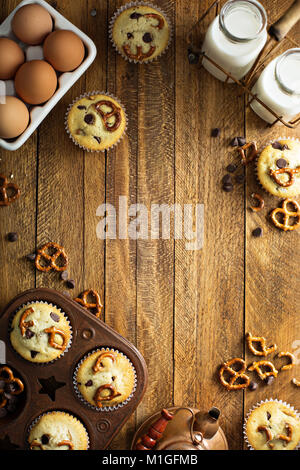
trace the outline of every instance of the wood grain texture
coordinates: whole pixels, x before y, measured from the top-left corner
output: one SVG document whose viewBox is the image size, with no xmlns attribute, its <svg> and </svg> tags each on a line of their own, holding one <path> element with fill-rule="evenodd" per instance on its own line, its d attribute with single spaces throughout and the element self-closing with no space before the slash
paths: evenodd
<svg viewBox="0 0 300 470">
<path fill-rule="evenodd" d="M 198 65 L 189 65 L 187 58 L 187 34 L 209 5 L 210 1 L 156 0 L 156 4 L 166 12 L 174 28 L 174 37 L 170 48 L 160 59 L 149 64 L 136 65 L 124 60 L 113 48 L 108 37 L 109 21 L 116 9 L 125 4 L 125 0 L 59 0 L 50 3 L 95 41 L 98 51 L 97 58 L 89 70 L 62 99 L 26 144 L 17 152 L 0 151 L 0 174 L 13 174 L 22 191 L 22 197 L 12 206 L 0 209 L 0 309 L 16 294 L 35 286 L 53 287 L 61 291 L 67 289 L 57 273 L 43 274 L 36 272 L 24 256 L 45 242 L 56 241 L 65 247 L 70 259 L 69 274 L 77 283 L 71 297 L 90 287 L 99 291 L 104 305 L 103 320 L 135 344 L 144 356 L 149 370 L 149 385 L 142 403 L 111 444 L 111 449 L 127 449 L 138 425 L 149 415 L 166 406 L 183 405 L 208 409 L 212 406 L 221 407 L 221 423 L 232 449 L 243 448 L 242 426 L 244 416 L 252 405 L 261 399 L 280 398 L 300 408 L 299 391 L 290 383 L 293 376 L 300 377 L 300 365 L 290 372 L 282 372 L 270 388 L 260 383 L 257 392 L 227 392 L 218 382 L 217 370 L 221 363 L 234 357 L 244 357 L 249 365 L 254 359 L 245 346 L 244 338 L 247 331 L 267 337 L 269 343 L 276 342 L 280 350 L 291 350 L 300 341 L 299 298 L 299 232 L 284 233 L 272 227 L 267 213 L 277 205 L 277 199 L 264 194 L 266 209 L 256 214 L 249 209 L 252 192 L 262 192 L 257 183 L 253 164 L 244 169 L 236 152 L 228 145 L 232 137 L 246 135 L 247 140 L 255 140 L 261 145 L 284 134 L 300 138 L 300 130 L 288 130 L 280 126 L 269 128 L 245 106 L 245 100 L 234 85 L 223 85 Z M 171 240 L 151 239 L 150 215 L 148 239 L 97 239 L 96 228 L 100 220 L 96 213 L 102 203 L 112 204 L 118 213 L 120 196 L 126 197 L 128 205 L 142 203 L 150 214 L 151 204 L 204 204 L 204 245 L 201 250 L 186 250 L 186 239 L 174 240 L 174 217 L 171 213 Z M 85 153 L 73 144 L 64 131 L 64 117 L 69 103 L 80 94 L 97 90 L 112 93 L 122 102 L 129 117 L 126 137 L 115 148 L 103 153 Z M 221 181 L 229 162 L 239 165 L 236 174 L 246 174 L 246 184 L 235 184 L 233 193 L 223 193 Z M 262 0 L 271 21 L 276 20 L 292 1 Z M 18 4 L 18 0 L 5 0 L 0 6 L 1 21 Z M 6 242 L 6 233 L 17 230 L 20 238 L 16 244 Z M 251 232 L 258 226 L 263 227 L 263 238 L 254 238 Z M 300 42 L 300 31 L 297 25 L 289 35 Z M 211 138 L 211 130 L 217 127 L 222 130 L 219 138 Z M 274 357 L 275 364 L 279 366 L 284 362 Z M 128 217 L 128 223 L 136 217 Z"/>
</svg>

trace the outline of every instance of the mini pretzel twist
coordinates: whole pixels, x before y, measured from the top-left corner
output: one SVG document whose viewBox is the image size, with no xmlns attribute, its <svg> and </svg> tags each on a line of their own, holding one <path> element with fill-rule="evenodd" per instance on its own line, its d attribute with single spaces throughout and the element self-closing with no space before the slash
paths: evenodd
<svg viewBox="0 0 300 470">
<path fill-rule="evenodd" d="M 284 371 L 289 370 L 294 366 L 296 362 L 296 358 L 295 358 L 294 354 L 293 354 L 289 352 L 281 352 L 278 354 L 278 358 L 287 357 L 290 361 L 289 363 L 281 367 L 280 371 Z"/>
<path fill-rule="evenodd" d="M 297 229 L 300 225 L 300 207 L 297 201 L 289 198 L 282 201 L 282 207 L 275 208 L 271 213 L 271 219 L 275 226 L 285 231 L 291 231 Z M 277 213 L 283 214 L 283 223 L 279 222 L 277 218 Z M 289 223 L 290 217 L 296 218 L 297 222 L 291 226 Z M 288 204 L 293 204 L 295 211 L 290 211 L 288 208 Z"/>
<path fill-rule="evenodd" d="M 254 160 L 258 153 L 257 146 L 256 142 L 253 141 L 248 143 L 238 148 L 242 161 L 243 164 L 246 165 L 252 161 Z M 246 156 L 246 152 L 250 147 L 251 151 Z"/>
<path fill-rule="evenodd" d="M 104 358 L 109 357 L 114 363 L 116 359 L 116 357 L 113 353 L 107 352 L 103 352 L 105 353 L 101 353 L 97 359 L 93 367 L 94 374 L 95 373 L 96 373 L 104 369 L 106 368 L 101 363 Z"/>
<path fill-rule="evenodd" d="M 12 183 L 9 183 L 7 178 L 3 175 L 0 175 L 0 206 L 7 206 L 14 202 L 19 198 L 21 193 L 19 188 L 16 184 Z M 13 194 L 10 196 L 8 196 L 8 190 L 13 190 Z"/>
<path fill-rule="evenodd" d="M 250 379 L 245 373 L 247 367 L 245 361 L 240 358 L 234 358 L 227 362 L 222 365 L 219 371 L 219 376 L 221 384 L 228 390 L 237 390 L 249 387 Z M 231 366 L 236 365 L 234 364 L 238 364 L 242 367 L 238 371 L 234 370 Z M 230 377 L 229 381 L 225 379 L 224 374 L 225 372 L 229 373 Z M 238 384 L 234 383 L 240 378 L 243 382 Z"/>
<path fill-rule="evenodd" d="M 58 447 L 66 446 L 70 449 L 68 450 L 74 450 L 74 445 L 71 441 L 65 440 L 62 441 L 57 444 Z"/>
<path fill-rule="evenodd" d="M 292 425 L 286 422 L 285 427 L 287 433 L 286 435 L 282 434 L 278 435 L 278 439 L 279 439 L 287 443 L 291 442 L 292 439 L 293 429 Z"/>
<path fill-rule="evenodd" d="M 270 169 L 270 175 L 277 184 L 282 187 L 287 187 L 291 186 L 294 182 L 294 175 L 300 173 L 300 166 L 295 169 L 294 169 L 288 167 L 284 167 L 286 168 L 282 168 L 274 170 Z M 286 181 L 282 181 L 278 176 L 278 175 L 282 175 L 280 174 L 287 174 L 290 178 Z"/>
<path fill-rule="evenodd" d="M 50 346 L 56 349 L 63 350 L 66 348 L 68 342 L 68 338 L 66 336 L 65 332 L 53 326 L 44 330 L 46 332 L 45 333 L 49 334 L 48 342 Z M 61 336 L 63 340 L 63 344 L 61 345 L 55 342 L 55 335 L 57 335 Z"/>
<path fill-rule="evenodd" d="M 105 127 L 107 131 L 112 132 L 116 131 L 119 127 L 121 123 L 121 109 L 117 106 L 112 101 L 106 100 L 102 100 L 95 104 L 95 108 L 97 112 L 101 115 Z M 101 106 L 105 106 L 104 105 L 110 108 L 112 110 L 109 112 L 104 112 L 101 108 Z M 108 120 L 113 117 L 115 117 L 115 121 L 113 125 L 108 124 Z"/>
<path fill-rule="evenodd" d="M 4 381 L 6 383 L 15 384 L 14 389 L 9 392 L 13 395 L 17 395 L 21 394 L 24 390 L 24 385 L 22 381 L 18 378 L 15 377 L 13 371 L 9 368 L 10 367 L 4 366 L 0 368 L 0 379 Z M 0 390 L 0 393 L 4 391 Z"/>
<path fill-rule="evenodd" d="M 156 49 L 156 46 L 150 45 L 149 51 L 147 52 L 143 52 L 142 47 L 143 46 L 136 46 L 136 54 L 134 54 L 131 50 L 131 49 L 130 45 L 123 45 L 123 50 L 124 52 L 130 59 L 139 61 L 150 57 L 152 56 Z"/>
<path fill-rule="evenodd" d="M 251 208 L 253 212 L 257 212 L 261 211 L 264 207 L 265 203 L 263 197 L 256 193 L 252 193 L 251 197 L 259 202 L 257 206 L 251 206 Z"/>
<path fill-rule="evenodd" d="M 35 440 L 31 442 L 30 445 L 30 450 L 33 450 L 33 448 L 37 447 L 41 450 L 44 450 L 42 444 L 39 442 Z"/>
<path fill-rule="evenodd" d="M 100 386 L 96 391 L 96 392 L 94 396 L 94 400 L 98 408 L 103 407 L 102 402 L 110 401 L 115 398 L 122 395 L 120 394 L 122 393 L 117 392 L 112 384 L 107 384 Z M 109 395 L 105 397 L 101 396 L 101 394 L 104 390 L 108 390 L 109 391 Z"/>
<path fill-rule="evenodd" d="M 89 289 L 80 294 L 80 297 L 74 299 L 75 301 L 87 309 L 92 311 L 92 313 L 94 313 L 97 318 L 100 318 L 103 306 L 101 302 L 100 296 L 97 291 L 93 290 L 94 289 Z M 88 297 L 94 297 L 94 302 L 88 302 Z"/>
<path fill-rule="evenodd" d="M 272 435 L 270 429 L 266 426 L 260 425 L 262 426 L 258 426 L 257 431 L 260 432 L 265 433 L 267 439 L 267 443 L 268 442 L 272 440 Z"/>
<path fill-rule="evenodd" d="M 263 337 L 257 337 L 253 336 L 250 332 L 246 334 L 246 339 L 249 350 L 255 355 L 258 356 L 266 356 L 272 353 L 277 349 L 277 345 L 273 344 L 272 346 L 266 347 L 266 339 Z M 253 343 L 259 343 L 262 350 L 258 350 L 258 349 L 254 347 Z"/>
<path fill-rule="evenodd" d="M 35 259 L 35 264 L 36 268 L 40 271 L 47 272 L 54 270 L 59 272 L 64 271 L 67 269 L 68 262 L 68 258 L 63 247 L 53 242 L 49 242 L 40 248 Z M 60 257 L 65 263 L 61 266 L 57 266 L 57 261 Z M 55 250 L 52 255 L 48 254 L 48 249 L 53 249 Z M 42 260 L 46 260 L 47 263 L 44 267 L 41 263 Z"/>
<path fill-rule="evenodd" d="M 164 21 L 163 17 L 155 13 L 146 13 L 148 14 L 143 14 L 144 17 L 153 18 L 157 20 L 158 22 L 158 24 L 156 25 L 150 25 L 153 26 L 154 28 L 158 28 L 160 31 L 164 26 Z"/>
<path fill-rule="evenodd" d="M 250 366 L 248 368 L 249 371 L 256 371 L 259 376 L 264 381 L 267 377 L 272 376 L 277 377 L 278 373 L 278 372 L 275 367 L 270 361 L 262 360 L 261 361 L 253 362 L 254 363 Z M 270 369 L 263 372 L 262 368 L 266 368 Z"/>
<path fill-rule="evenodd" d="M 24 311 L 20 318 L 19 324 L 20 332 L 21 330 L 21 335 L 24 336 L 28 328 L 34 326 L 34 322 L 32 320 L 25 322 L 26 318 L 31 314 L 34 313 L 34 309 L 31 307 Z"/>
</svg>

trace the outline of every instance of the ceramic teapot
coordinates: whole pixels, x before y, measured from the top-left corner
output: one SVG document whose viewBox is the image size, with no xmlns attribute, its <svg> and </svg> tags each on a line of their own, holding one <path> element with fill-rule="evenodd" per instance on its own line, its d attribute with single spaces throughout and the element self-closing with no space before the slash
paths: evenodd
<svg viewBox="0 0 300 470">
<path fill-rule="evenodd" d="M 228 450 L 228 444 L 224 433 L 220 427 L 219 422 L 220 411 L 215 407 L 211 408 L 207 413 L 196 409 L 185 407 L 172 407 L 174 408 L 165 409 L 149 418 L 141 427 L 136 434 L 133 440 L 132 449 L 137 450 L 201 450 Z"/>
</svg>

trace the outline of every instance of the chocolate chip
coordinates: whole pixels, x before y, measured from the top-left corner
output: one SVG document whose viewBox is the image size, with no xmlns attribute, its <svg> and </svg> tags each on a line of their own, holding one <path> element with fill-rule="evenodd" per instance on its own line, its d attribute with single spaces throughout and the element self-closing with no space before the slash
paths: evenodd
<svg viewBox="0 0 300 470">
<path fill-rule="evenodd" d="M 248 387 L 248 388 L 250 391 L 254 391 L 258 388 L 258 384 L 256 382 L 252 381 L 251 381 Z"/>
<path fill-rule="evenodd" d="M 232 184 L 232 179 L 231 175 L 227 174 L 225 174 L 222 179 L 222 183 L 225 184 L 230 184 L 228 183 Z"/>
<path fill-rule="evenodd" d="M 86 387 L 89 387 L 93 385 L 93 381 L 92 380 L 88 380 L 85 384 Z"/>
<path fill-rule="evenodd" d="M 284 144 L 282 147 L 282 150 L 290 150 L 290 147 L 289 149 L 288 145 Z"/>
<path fill-rule="evenodd" d="M 87 109 L 86 106 L 80 105 L 76 107 L 80 110 L 84 110 Z"/>
<path fill-rule="evenodd" d="M 230 145 L 233 147 L 235 147 L 239 145 L 238 138 L 236 137 L 231 140 Z"/>
<path fill-rule="evenodd" d="M 94 116 L 92 114 L 88 114 L 84 117 L 84 121 L 88 124 L 90 124 L 90 125 L 94 123 Z"/>
<path fill-rule="evenodd" d="M 32 339 L 30 338 L 34 337 L 35 333 L 29 329 L 26 329 L 25 334 L 26 339 Z"/>
<path fill-rule="evenodd" d="M 64 281 L 65 281 L 67 280 L 69 275 L 68 272 L 69 271 L 64 270 L 66 271 L 62 271 L 60 275 L 60 279 Z"/>
<path fill-rule="evenodd" d="M 139 13 L 135 12 L 131 14 L 130 17 L 132 19 L 139 19 L 142 15 Z"/>
<path fill-rule="evenodd" d="M 4 380 L 0 380 L 0 390 L 3 390 L 5 386 L 5 382 L 6 383 Z"/>
<path fill-rule="evenodd" d="M 31 358 L 35 358 L 37 356 L 38 352 L 36 351 L 31 350 L 30 353 L 31 351 Z"/>
<path fill-rule="evenodd" d="M 50 316 L 52 319 L 54 321 L 58 323 L 60 320 L 60 319 L 59 315 L 53 312 L 52 313 L 51 311 Z"/>
<path fill-rule="evenodd" d="M 26 259 L 30 261 L 34 261 L 36 259 L 36 255 L 35 253 L 31 253 L 31 254 L 26 255 Z"/>
<path fill-rule="evenodd" d="M 232 189 L 234 189 L 232 184 L 231 183 L 227 183 L 223 185 L 223 190 L 226 192 L 230 192 L 234 190 Z"/>
<path fill-rule="evenodd" d="M 271 416 L 271 415 L 267 410 L 267 419 L 270 420 Z"/>
<path fill-rule="evenodd" d="M 94 138 L 98 143 L 99 145 L 101 142 L 101 138 L 97 136 L 94 136 Z"/>
<path fill-rule="evenodd" d="M 238 174 L 240 175 L 236 175 L 235 179 L 236 183 L 241 184 L 245 181 L 245 176 L 242 174 Z"/>
<path fill-rule="evenodd" d="M 43 436 L 42 434 L 41 441 L 43 445 L 47 445 L 49 442 L 49 435 L 44 434 Z"/>
<path fill-rule="evenodd" d="M 116 379 L 116 377 L 114 376 L 112 376 L 112 381 L 115 381 Z"/>
<path fill-rule="evenodd" d="M 188 50 L 188 60 L 190 64 L 197 64 L 199 61 L 199 54 L 194 52 L 190 50 Z"/>
<path fill-rule="evenodd" d="M 7 240 L 10 242 L 16 242 L 18 239 L 18 234 L 15 232 L 11 232 L 7 234 Z"/>
<path fill-rule="evenodd" d="M 211 136 L 215 138 L 220 136 L 221 131 L 220 128 L 214 128 L 213 130 L 212 128 L 211 135 Z"/>
<path fill-rule="evenodd" d="M 152 35 L 148 32 L 144 34 L 142 39 L 144 39 L 142 40 L 146 43 L 150 43 L 153 39 Z"/>
<path fill-rule="evenodd" d="M 245 145 L 246 143 L 246 139 L 243 137 L 237 137 L 238 143 L 239 146 L 241 147 Z"/>
<path fill-rule="evenodd" d="M 272 384 L 274 380 L 274 376 L 268 376 L 265 380 L 266 385 L 270 385 Z"/>
<path fill-rule="evenodd" d="M 14 413 L 16 411 L 17 407 L 17 403 L 9 401 L 7 405 L 6 406 L 7 411 L 10 413 Z"/>
<path fill-rule="evenodd" d="M 252 231 L 252 235 L 255 237 L 261 237 L 263 233 L 263 232 L 262 228 L 258 227 Z"/>
<path fill-rule="evenodd" d="M 67 288 L 72 289 L 76 288 L 75 287 L 75 281 L 70 279 L 66 281 L 66 284 Z"/>
<path fill-rule="evenodd" d="M 134 37 L 132 33 L 127 33 L 127 37 L 128 39 L 132 39 Z"/>
<path fill-rule="evenodd" d="M 97 10 L 96 9 L 92 9 L 90 13 L 92 17 L 96 17 L 97 15 Z"/>
<path fill-rule="evenodd" d="M 227 171 L 231 173 L 234 173 L 236 171 L 237 167 L 235 164 L 229 164 L 226 168 Z"/>
<path fill-rule="evenodd" d="M 4 388 L 4 392 L 5 392 L 7 398 L 11 398 L 9 397 L 11 396 L 6 394 L 13 394 L 16 390 L 16 388 L 13 382 L 8 382 L 10 383 L 6 383 Z"/>
<path fill-rule="evenodd" d="M 7 410 L 4 408 L 0 408 L 0 419 L 5 417 L 7 414 Z"/>
<path fill-rule="evenodd" d="M 280 142 L 276 141 L 272 143 L 272 147 L 275 149 L 277 149 L 282 150 L 282 146 Z"/>
<path fill-rule="evenodd" d="M 277 167 L 281 169 L 284 168 L 286 168 L 288 164 L 286 160 L 282 158 L 281 158 L 277 160 L 276 163 Z"/>
</svg>

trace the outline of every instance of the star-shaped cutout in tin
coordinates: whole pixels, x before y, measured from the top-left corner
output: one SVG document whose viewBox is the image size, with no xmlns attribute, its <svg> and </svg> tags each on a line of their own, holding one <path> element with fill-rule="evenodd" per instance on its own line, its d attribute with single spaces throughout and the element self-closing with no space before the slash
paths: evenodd
<svg viewBox="0 0 300 470">
<path fill-rule="evenodd" d="M 47 394 L 53 402 L 54 401 L 55 401 L 56 390 L 65 386 L 65 382 L 59 382 L 54 378 L 56 377 L 52 376 L 48 378 L 40 378 L 38 379 L 42 387 L 39 391 L 40 394 Z"/>
</svg>

